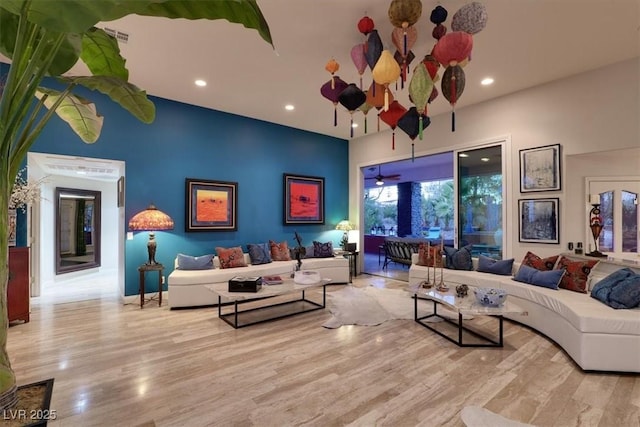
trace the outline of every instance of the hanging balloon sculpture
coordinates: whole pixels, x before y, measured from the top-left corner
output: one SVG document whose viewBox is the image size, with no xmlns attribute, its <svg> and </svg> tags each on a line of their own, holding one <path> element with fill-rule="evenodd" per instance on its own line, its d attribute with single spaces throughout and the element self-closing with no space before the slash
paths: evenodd
<svg viewBox="0 0 640 427">
<path fill-rule="evenodd" d="M 377 108 L 378 111 L 384 107 L 385 98 L 385 94 L 384 87 L 374 81 L 372 83 L 370 88 L 367 92 L 367 98 L 366 103 L 371 106 Z M 393 102 L 394 98 L 393 94 L 390 91 L 387 93 L 389 102 Z M 377 131 L 379 132 L 380 130 L 379 115 L 378 118 Z"/>
<path fill-rule="evenodd" d="M 363 87 L 363 75 L 365 71 L 367 66 L 367 62 L 365 54 L 365 48 L 366 44 L 362 43 L 363 44 L 357 44 L 352 48 L 351 53 L 351 58 L 357 70 L 360 77 L 360 89 L 364 88 Z"/>
<path fill-rule="evenodd" d="M 414 26 L 421 16 L 422 10 L 422 5 L 420 0 L 392 0 L 388 10 L 388 14 L 390 21 L 395 28 L 392 33 L 392 40 L 397 49 L 394 56 L 401 68 L 401 88 L 404 88 L 404 83 L 406 79 L 407 68 L 410 63 L 416 56 L 410 51 L 417 39 L 417 31 Z"/>
<path fill-rule="evenodd" d="M 365 102 L 358 107 L 358 111 L 359 110 L 363 113 L 364 117 L 364 134 L 367 134 L 368 129 L 367 124 L 367 116 L 370 110 L 375 107 L 367 102 L 369 90 L 367 90 L 363 92 L 365 95 Z"/>
<path fill-rule="evenodd" d="M 412 153 L 411 158 L 414 162 L 414 141 L 417 136 L 422 133 L 422 130 L 430 125 L 430 119 L 425 115 L 419 114 L 415 106 L 409 109 L 404 115 L 400 117 L 397 123 L 397 127 L 401 128 L 409 136 L 412 141 Z"/>
<path fill-rule="evenodd" d="M 330 100 L 334 105 L 334 126 L 337 126 L 337 108 L 340 93 L 346 88 L 348 84 L 342 80 L 337 75 L 333 75 L 339 70 L 339 65 L 333 58 L 326 64 L 325 69 L 331 73 L 331 80 L 322 85 L 320 91 L 322 96 Z"/>
<path fill-rule="evenodd" d="M 365 103 L 366 99 L 366 94 L 360 89 L 355 84 L 351 83 L 341 92 L 339 96 L 339 100 L 340 104 L 344 106 L 349 112 L 351 117 L 350 122 L 350 136 L 352 139 L 354 135 L 353 128 L 353 114 L 361 105 Z"/>
<path fill-rule="evenodd" d="M 392 150 L 395 150 L 395 129 L 400 118 L 402 116 L 407 112 L 406 108 L 401 105 L 397 100 L 394 100 L 387 109 L 379 113 L 379 118 L 391 127 L 392 131 Z"/>
<path fill-rule="evenodd" d="M 419 116 L 419 136 L 422 141 L 424 125 L 423 124 L 422 117 L 427 115 L 427 105 L 431 96 L 434 87 L 434 83 L 424 63 L 420 62 L 415 68 L 409 87 L 409 95 L 412 102 L 415 106 Z"/>
<path fill-rule="evenodd" d="M 381 54 L 380 57 L 372 71 L 372 75 L 375 82 L 383 86 L 385 90 L 384 97 L 384 106 L 383 108 L 386 112 L 389 108 L 389 85 L 397 80 L 400 75 L 400 67 L 394 58 L 388 50 L 384 50 Z"/>
</svg>

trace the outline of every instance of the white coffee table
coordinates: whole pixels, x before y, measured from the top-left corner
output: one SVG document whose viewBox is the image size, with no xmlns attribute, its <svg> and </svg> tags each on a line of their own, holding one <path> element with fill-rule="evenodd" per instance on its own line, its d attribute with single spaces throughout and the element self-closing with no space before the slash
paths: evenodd
<svg viewBox="0 0 640 427">
<path fill-rule="evenodd" d="M 479 304 L 474 298 L 473 287 L 469 287 L 467 297 L 457 297 L 454 284 L 448 284 L 449 290 L 445 292 L 439 291 L 435 287 L 428 289 L 417 286 L 410 289 L 413 294 L 414 302 L 414 320 L 419 324 L 461 347 L 503 347 L 503 314 L 514 314 L 527 315 L 528 313 L 516 304 L 510 302 L 508 296 L 506 302 L 496 307 Z M 477 330 L 471 329 L 463 324 L 464 315 L 476 316 L 481 315 L 497 317 L 499 323 L 497 337 L 490 336 Z M 456 326 L 457 330 L 457 338 L 453 338 L 430 325 L 426 320 L 435 318 Z M 433 313 L 422 316 L 418 313 L 418 299 L 429 300 L 433 302 Z M 446 307 L 458 315 L 458 321 L 439 315 L 437 311 L 439 305 Z M 464 331 L 483 341 L 481 342 L 467 343 L 463 342 Z"/>
<path fill-rule="evenodd" d="M 209 285 L 205 286 L 218 296 L 218 317 L 235 328 L 239 328 L 295 315 L 325 308 L 326 302 L 326 286 L 331 280 L 323 279 L 316 283 L 302 285 L 295 283 L 293 279 L 283 277 L 283 284 L 263 285 L 259 292 L 229 292 L 227 283 Z M 294 293 L 300 293 L 300 298 L 271 304 L 267 304 L 244 310 L 239 310 L 239 305 L 245 302 L 261 300 Z M 307 289 L 322 287 L 322 302 L 313 301 L 308 299 L 305 293 Z M 223 306 L 233 304 L 233 311 L 228 313 L 222 313 Z M 281 309 L 288 305 L 298 309 L 294 311 L 288 311 Z M 255 316 L 255 313 L 264 313 L 264 316 Z"/>
</svg>

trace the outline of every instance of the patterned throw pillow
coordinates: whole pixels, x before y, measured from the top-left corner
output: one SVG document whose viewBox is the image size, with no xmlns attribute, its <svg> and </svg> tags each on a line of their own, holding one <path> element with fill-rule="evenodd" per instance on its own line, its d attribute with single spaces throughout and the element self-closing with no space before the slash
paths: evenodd
<svg viewBox="0 0 640 427">
<path fill-rule="evenodd" d="M 466 270 L 468 271 L 473 270 L 473 266 L 471 250 L 471 245 L 468 245 L 458 249 L 451 247 L 444 246 L 444 249 L 446 257 L 445 262 L 446 262 L 445 267 L 449 269 L 462 270 Z"/>
<path fill-rule="evenodd" d="M 549 257 L 545 258 L 542 258 L 532 252 L 528 251 L 522 261 L 521 265 L 525 265 L 534 268 L 538 270 L 543 271 L 553 270 L 556 263 L 559 257 L 559 255 Z"/>
<path fill-rule="evenodd" d="M 557 264 L 556 269 L 564 269 L 565 272 L 560 283 L 560 288 L 571 290 L 576 292 L 587 293 L 587 279 L 592 269 L 598 262 L 598 260 L 580 261 L 573 261 L 566 257 L 561 256 Z"/>
<path fill-rule="evenodd" d="M 480 255 L 478 261 L 478 266 L 477 271 L 501 275 L 512 275 L 512 271 L 514 259 L 497 260 L 487 257 Z"/>
<path fill-rule="evenodd" d="M 417 265 L 426 266 L 434 266 L 434 259 L 435 261 L 435 266 L 439 268 L 443 266 L 443 263 L 440 245 L 428 245 L 424 243 L 420 243 L 418 253 L 418 260 Z"/>
<path fill-rule="evenodd" d="M 216 252 L 218 256 L 220 264 L 220 269 L 230 268 L 245 267 L 246 263 L 244 258 L 244 254 L 241 247 L 234 247 L 230 248 L 216 247 Z"/>
<path fill-rule="evenodd" d="M 270 255 L 270 251 L 268 243 L 261 243 L 259 244 L 248 244 L 247 247 L 251 262 L 252 265 L 266 264 L 272 262 Z"/>
<path fill-rule="evenodd" d="M 269 243 L 272 261 L 290 261 L 291 259 L 289 250 L 287 242 L 285 241 L 278 243 L 271 240 L 270 239 Z"/>
<path fill-rule="evenodd" d="M 591 297 L 596 299 L 615 309 L 630 309 L 640 307 L 640 275 L 629 268 L 622 268 L 610 274 L 595 285 L 591 293 Z"/>
<path fill-rule="evenodd" d="M 314 253 L 314 257 L 319 258 L 334 257 L 332 242 L 321 243 L 317 241 L 313 241 Z"/>
</svg>

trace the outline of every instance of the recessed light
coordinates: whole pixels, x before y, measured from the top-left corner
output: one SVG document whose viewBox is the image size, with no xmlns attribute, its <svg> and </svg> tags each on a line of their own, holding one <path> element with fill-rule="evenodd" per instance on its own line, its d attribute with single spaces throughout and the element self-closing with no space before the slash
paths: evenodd
<svg viewBox="0 0 640 427">
<path fill-rule="evenodd" d="M 285 104 L 285 109 L 288 111 L 293 111 L 295 108 L 295 106 L 291 104 L 287 104 L 286 106 Z"/>
<path fill-rule="evenodd" d="M 486 77 L 488 78 L 484 78 L 481 82 L 481 84 L 485 86 L 490 85 L 494 83 L 494 79 L 490 77 Z"/>
<path fill-rule="evenodd" d="M 206 81 L 201 79 L 198 79 L 194 82 L 197 86 L 202 87 L 203 87 L 207 85 L 207 83 Z"/>
<path fill-rule="evenodd" d="M 351 127 L 353 128 L 357 128 L 359 126 L 358 123 L 352 123 Z"/>
<path fill-rule="evenodd" d="M 490 159 L 486 157 L 484 157 L 480 159 L 481 161 L 486 162 L 490 161 Z"/>
<path fill-rule="evenodd" d="M 470 157 L 469 156 L 469 155 L 465 153 L 461 153 L 460 152 L 459 157 L 464 158 Z"/>
</svg>

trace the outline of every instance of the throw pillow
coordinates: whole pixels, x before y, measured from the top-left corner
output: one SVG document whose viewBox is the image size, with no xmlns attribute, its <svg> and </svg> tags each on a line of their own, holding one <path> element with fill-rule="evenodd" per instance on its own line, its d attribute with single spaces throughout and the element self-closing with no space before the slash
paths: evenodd
<svg viewBox="0 0 640 427">
<path fill-rule="evenodd" d="M 433 267 L 435 261 L 435 267 L 442 267 L 443 263 L 441 251 L 441 247 L 438 245 L 429 245 L 425 243 L 420 243 L 418 251 L 418 260 L 417 265 Z"/>
<path fill-rule="evenodd" d="M 197 270 L 210 269 L 214 268 L 213 261 L 214 254 L 209 254 L 196 257 L 182 254 L 179 253 L 177 256 L 178 267 L 177 268 L 181 270 Z"/>
<path fill-rule="evenodd" d="M 615 309 L 630 309 L 640 307 L 640 275 L 629 268 L 623 268 L 612 273 L 597 283 L 592 290 L 591 296 L 596 299 Z"/>
<path fill-rule="evenodd" d="M 564 273 L 564 270 L 556 270 L 542 271 L 532 267 L 522 264 L 516 274 L 514 280 L 532 285 L 549 288 L 552 289 L 557 290 L 560 282 Z"/>
<path fill-rule="evenodd" d="M 565 273 L 560 284 L 560 288 L 571 290 L 576 292 L 587 293 L 587 279 L 592 269 L 598 262 L 598 260 L 578 261 L 573 261 L 566 257 L 561 256 L 557 264 L 556 269 L 564 269 Z"/>
<path fill-rule="evenodd" d="M 511 275 L 513 266 L 514 259 L 497 260 L 481 255 L 480 254 L 478 261 L 478 266 L 477 271 L 482 272 L 490 273 L 500 275 Z"/>
<path fill-rule="evenodd" d="M 291 259 L 289 251 L 287 242 L 285 241 L 278 243 L 271 240 L 270 239 L 269 243 L 272 261 L 290 261 Z"/>
<path fill-rule="evenodd" d="M 473 270 L 473 266 L 471 250 L 471 245 L 468 245 L 458 249 L 451 247 L 445 246 L 444 249 L 446 257 L 445 262 L 446 262 L 445 267 L 449 269 L 462 270 Z"/>
<path fill-rule="evenodd" d="M 310 245 L 305 247 L 305 258 L 314 258 L 315 256 L 314 250 L 315 252 L 315 250 L 313 245 Z"/>
<path fill-rule="evenodd" d="M 545 258 L 542 258 L 532 252 L 528 251 L 525 256 L 523 260 L 521 265 L 524 265 L 543 271 L 553 270 L 556 263 L 560 255 L 557 255 Z"/>
<path fill-rule="evenodd" d="M 246 265 L 244 254 L 241 247 L 234 247 L 230 248 L 216 247 L 216 252 L 218 256 L 220 264 L 220 269 L 230 268 L 245 267 Z"/>
<path fill-rule="evenodd" d="M 270 251 L 269 247 L 267 243 L 261 243 L 259 244 L 248 244 L 247 247 L 251 262 L 252 265 L 266 264 L 272 262 L 270 255 Z"/>
<path fill-rule="evenodd" d="M 334 257 L 332 242 L 321 243 L 317 241 L 313 241 L 314 253 L 314 257 L 321 258 Z"/>
</svg>

